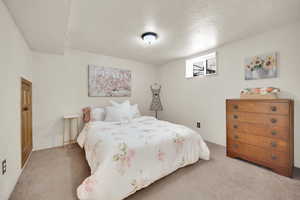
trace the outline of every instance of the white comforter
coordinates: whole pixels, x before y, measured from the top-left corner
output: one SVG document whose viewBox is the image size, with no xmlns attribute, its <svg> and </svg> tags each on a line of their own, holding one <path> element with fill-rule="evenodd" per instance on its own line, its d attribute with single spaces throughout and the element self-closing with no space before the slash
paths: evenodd
<svg viewBox="0 0 300 200">
<path fill-rule="evenodd" d="M 199 158 L 209 160 L 209 149 L 199 134 L 184 126 L 158 120 L 152 117 L 144 117 L 135 118 L 131 123 L 122 124 L 115 122 L 92 122 L 88 123 L 78 137 L 78 144 L 82 147 L 84 146 L 87 160 L 91 169 L 91 176 L 85 179 L 82 184 L 78 187 L 77 192 L 79 199 L 98 200 L 121 200 L 161 178 L 169 174 L 177 169 L 196 162 Z"/>
</svg>

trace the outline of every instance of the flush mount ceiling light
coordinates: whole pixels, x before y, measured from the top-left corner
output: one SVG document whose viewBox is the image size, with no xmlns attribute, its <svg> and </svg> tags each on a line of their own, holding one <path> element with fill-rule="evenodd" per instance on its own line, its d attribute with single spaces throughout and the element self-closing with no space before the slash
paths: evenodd
<svg viewBox="0 0 300 200">
<path fill-rule="evenodd" d="M 150 45 L 157 40 L 158 36 L 156 33 L 152 32 L 145 32 L 147 33 L 143 33 L 141 36 L 142 39 L 145 43 Z"/>
</svg>

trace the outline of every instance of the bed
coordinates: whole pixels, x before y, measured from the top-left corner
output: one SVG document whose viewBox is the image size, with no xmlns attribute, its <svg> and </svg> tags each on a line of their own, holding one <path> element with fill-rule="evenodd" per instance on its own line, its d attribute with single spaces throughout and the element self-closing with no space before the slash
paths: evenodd
<svg viewBox="0 0 300 200">
<path fill-rule="evenodd" d="M 180 168 L 195 163 L 200 159 L 209 160 L 209 149 L 199 134 L 192 130 L 184 126 L 164 121 L 158 120 L 153 117 L 146 116 L 142 116 L 133 119 L 129 122 L 110 122 L 98 121 L 86 123 L 77 140 L 80 147 L 84 148 L 86 154 L 86 158 L 91 170 L 91 176 L 87 177 L 77 189 L 78 198 L 82 200 L 121 200 Z M 85 121 L 89 121 L 89 117 L 84 114 Z"/>
</svg>

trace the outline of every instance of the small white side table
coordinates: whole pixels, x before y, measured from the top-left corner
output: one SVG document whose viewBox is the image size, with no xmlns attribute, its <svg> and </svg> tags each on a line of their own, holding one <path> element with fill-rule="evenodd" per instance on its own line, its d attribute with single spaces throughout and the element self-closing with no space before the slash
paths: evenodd
<svg viewBox="0 0 300 200">
<path fill-rule="evenodd" d="M 64 121 L 64 125 L 63 140 L 63 146 L 74 143 L 76 142 L 76 138 L 78 134 L 79 126 L 79 115 L 75 114 L 76 115 L 67 115 L 63 117 Z M 76 135 L 74 140 L 72 137 L 72 125 L 75 120 L 76 124 Z M 65 141 L 65 138 L 66 134 L 68 128 L 69 134 L 68 132 L 69 136 L 69 140 Z M 69 125 L 69 128 L 66 127 Z"/>
</svg>

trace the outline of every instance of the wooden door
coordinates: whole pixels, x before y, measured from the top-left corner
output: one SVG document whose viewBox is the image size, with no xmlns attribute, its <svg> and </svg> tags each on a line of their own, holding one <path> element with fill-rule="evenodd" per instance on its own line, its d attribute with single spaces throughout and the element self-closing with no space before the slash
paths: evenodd
<svg viewBox="0 0 300 200">
<path fill-rule="evenodd" d="M 21 145 L 22 153 L 21 151 L 22 157 L 22 167 L 23 167 L 27 160 L 32 150 L 32 83 L 22 78 L 21 95 Z"/>
</svg>

